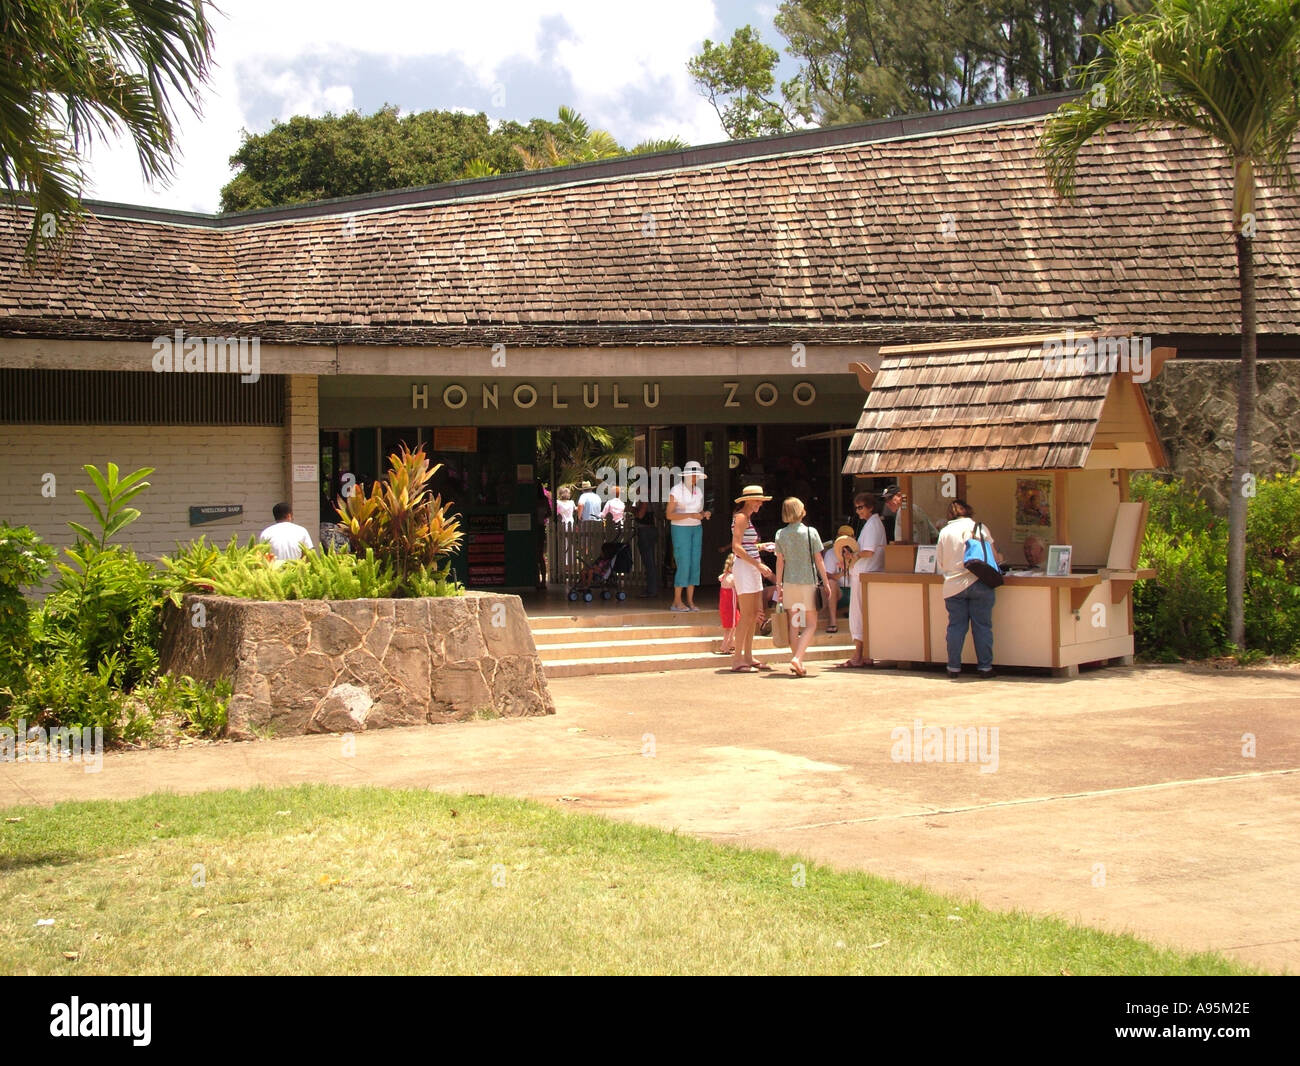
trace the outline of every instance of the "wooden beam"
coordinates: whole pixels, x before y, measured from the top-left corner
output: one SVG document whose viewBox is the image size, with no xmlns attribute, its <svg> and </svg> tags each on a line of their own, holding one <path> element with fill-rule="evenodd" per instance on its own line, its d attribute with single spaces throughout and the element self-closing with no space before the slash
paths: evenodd
<svg viewBox="0 0 1300 1066">
<path fill-rule="evenodd" d="M 1151 355 L 1150 380 L 1154 380 L 1159 374 L 1167 361 L 1176 358 L 1177 352 L 1176 347 L 1159 347 L 1152 350 Z"/>
<path fill-rule="evenodd" d="M 912 509 L 914 505 L 912 498 L 912 475 L 905 475 L 900 478 L 899 485 L 908 504 L 905 513 L 900 511 L 900 518 L 906 518 L 902 523 L 902 530 L 896 527 L 895 534 L 896 541 L 910 543 L 912 539 Z"/>
<path fill-rule="evenodd" d="M 864 392 L 869 392 L 873 386 L 876 372 L 870 368 L 867 364 L 860 362 L 851 362 L 848 369 L 857 376 L 858 383 Z"/>
</svg>

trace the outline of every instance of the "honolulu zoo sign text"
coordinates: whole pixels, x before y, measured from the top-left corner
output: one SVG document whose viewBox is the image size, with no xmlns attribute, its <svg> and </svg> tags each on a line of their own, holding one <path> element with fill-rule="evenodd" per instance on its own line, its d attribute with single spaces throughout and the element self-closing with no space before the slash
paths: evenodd
<svg viewBox="0 0 1300 1066">
<path fill-rule="evenodd" d="M 587 382 L 579 386 L 539 385 L 524 382 L 512 386 L 495 382 L 468 386 L 457 383 L 448 384 L 440 390 L 427 384 L 411 384 L 411 406 L 413 410 L 427 410 L 432 402 L 452 411 L 474 408 L 482 410 L 500 410 L 502 406 L 523 410 L 565 410 L 571 408 L 626 410 L 634 408 L 651 410 L 659 407 L 661 395 L 660 382 L 647 382 L 626 387 L 619 383 Z M 737 382 L 720 382 L 718 399 L 720 408 L 741 408 L 753 404 L 763 408 L 772 408 L 782 399 L 783 390 L 772 382 L 762 381 L 750 388 Z M 817 399 L 816 388 L 811 382 L 799 381 L 783 393 L 799 407 L 810 407 Z"/>
</svg>

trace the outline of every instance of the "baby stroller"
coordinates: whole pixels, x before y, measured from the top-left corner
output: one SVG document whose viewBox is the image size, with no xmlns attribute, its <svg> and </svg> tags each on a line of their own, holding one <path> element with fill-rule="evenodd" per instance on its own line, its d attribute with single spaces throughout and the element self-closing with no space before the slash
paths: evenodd
<svg viewBox="0 0 1300 1066">
<path fill-rule="evenodd" d="M 621 602 L 626 599 L 626 592 L 623 587 L 625 575 L 632 569 L 632 554 L 630 545 L 620 540 L 603 542 L 599 556 L 584 565 L 573 585 L 568 589 L 568 599 L 575 602 L 581 599 L 589 603 L 593 601 L 595 593 L 598 589 L 602 599 L 607 601 L 614 598 Z"/>
</svg>

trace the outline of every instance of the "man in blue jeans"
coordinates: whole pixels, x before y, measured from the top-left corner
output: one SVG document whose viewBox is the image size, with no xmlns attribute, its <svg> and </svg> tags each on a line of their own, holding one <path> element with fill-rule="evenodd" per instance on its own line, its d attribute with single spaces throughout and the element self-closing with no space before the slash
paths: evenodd
<svg viewBox="0 0 1300 1066">
<path fill-rule="evenodd" d="M 956 499 L 949 504 L 947 522 L 940 533 L 936 553 L 936 569 L 944 575 L 943 593 L 949 620 L 946 635 L 948 676 L 954 680 L 960 677 L 962 652 L 968 627 L 972 635 L 977 660 L 978 676 L 985 679 L 994 677 L 992 614 L 997 590 L 984 584 L 964 566 L 965 545 L 976 529 L 972 510 L 964 500 Z M 1003 560 L 985 526 L 980 533 L 987 540 L 998 562 Z"/>
</svg>

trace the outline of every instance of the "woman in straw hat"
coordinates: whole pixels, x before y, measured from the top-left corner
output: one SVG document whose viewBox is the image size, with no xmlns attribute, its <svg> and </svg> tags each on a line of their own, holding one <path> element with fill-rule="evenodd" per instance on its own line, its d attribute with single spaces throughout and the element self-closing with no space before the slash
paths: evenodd
<svg viewBox="0 0 1300 1066">
<path fill-rule="evenodd" d="M 665 514 L 669 522 L 676 569 L 674 579 L 674 602 L 670 609 L 675 612 L 698 611 L 694 603 L 695 588 L 699 582 L 702 538 L 702 522 L 711 518 L 711 512 L 704 509 L 704 494 L 700 483 L 707 477 L 698 461 L 689 461 L 682 470 L 682 481 L 670 489 Z M 683 604 L 683 589 L 687 598 Z"/>
<path fill-rule="evenodd" d="M 757 670 L 769 670 L 770 666 L 754 659 L 752 649 L 755 618 L 758 612 L 764 577 L 774 578 L 773 571 L 760 560 L 758 534 L 750 519 L 770 497 L 764 495 L 761 486 L 752 485 L 746 487 L 735 502 L 738 506 L 732 521 L 732 551 L 735 557 L 733 572 L 736 593 L 740 608 L 740 617 L 732 667 L 734 672 L 753 672 Z"/>
</svg>

